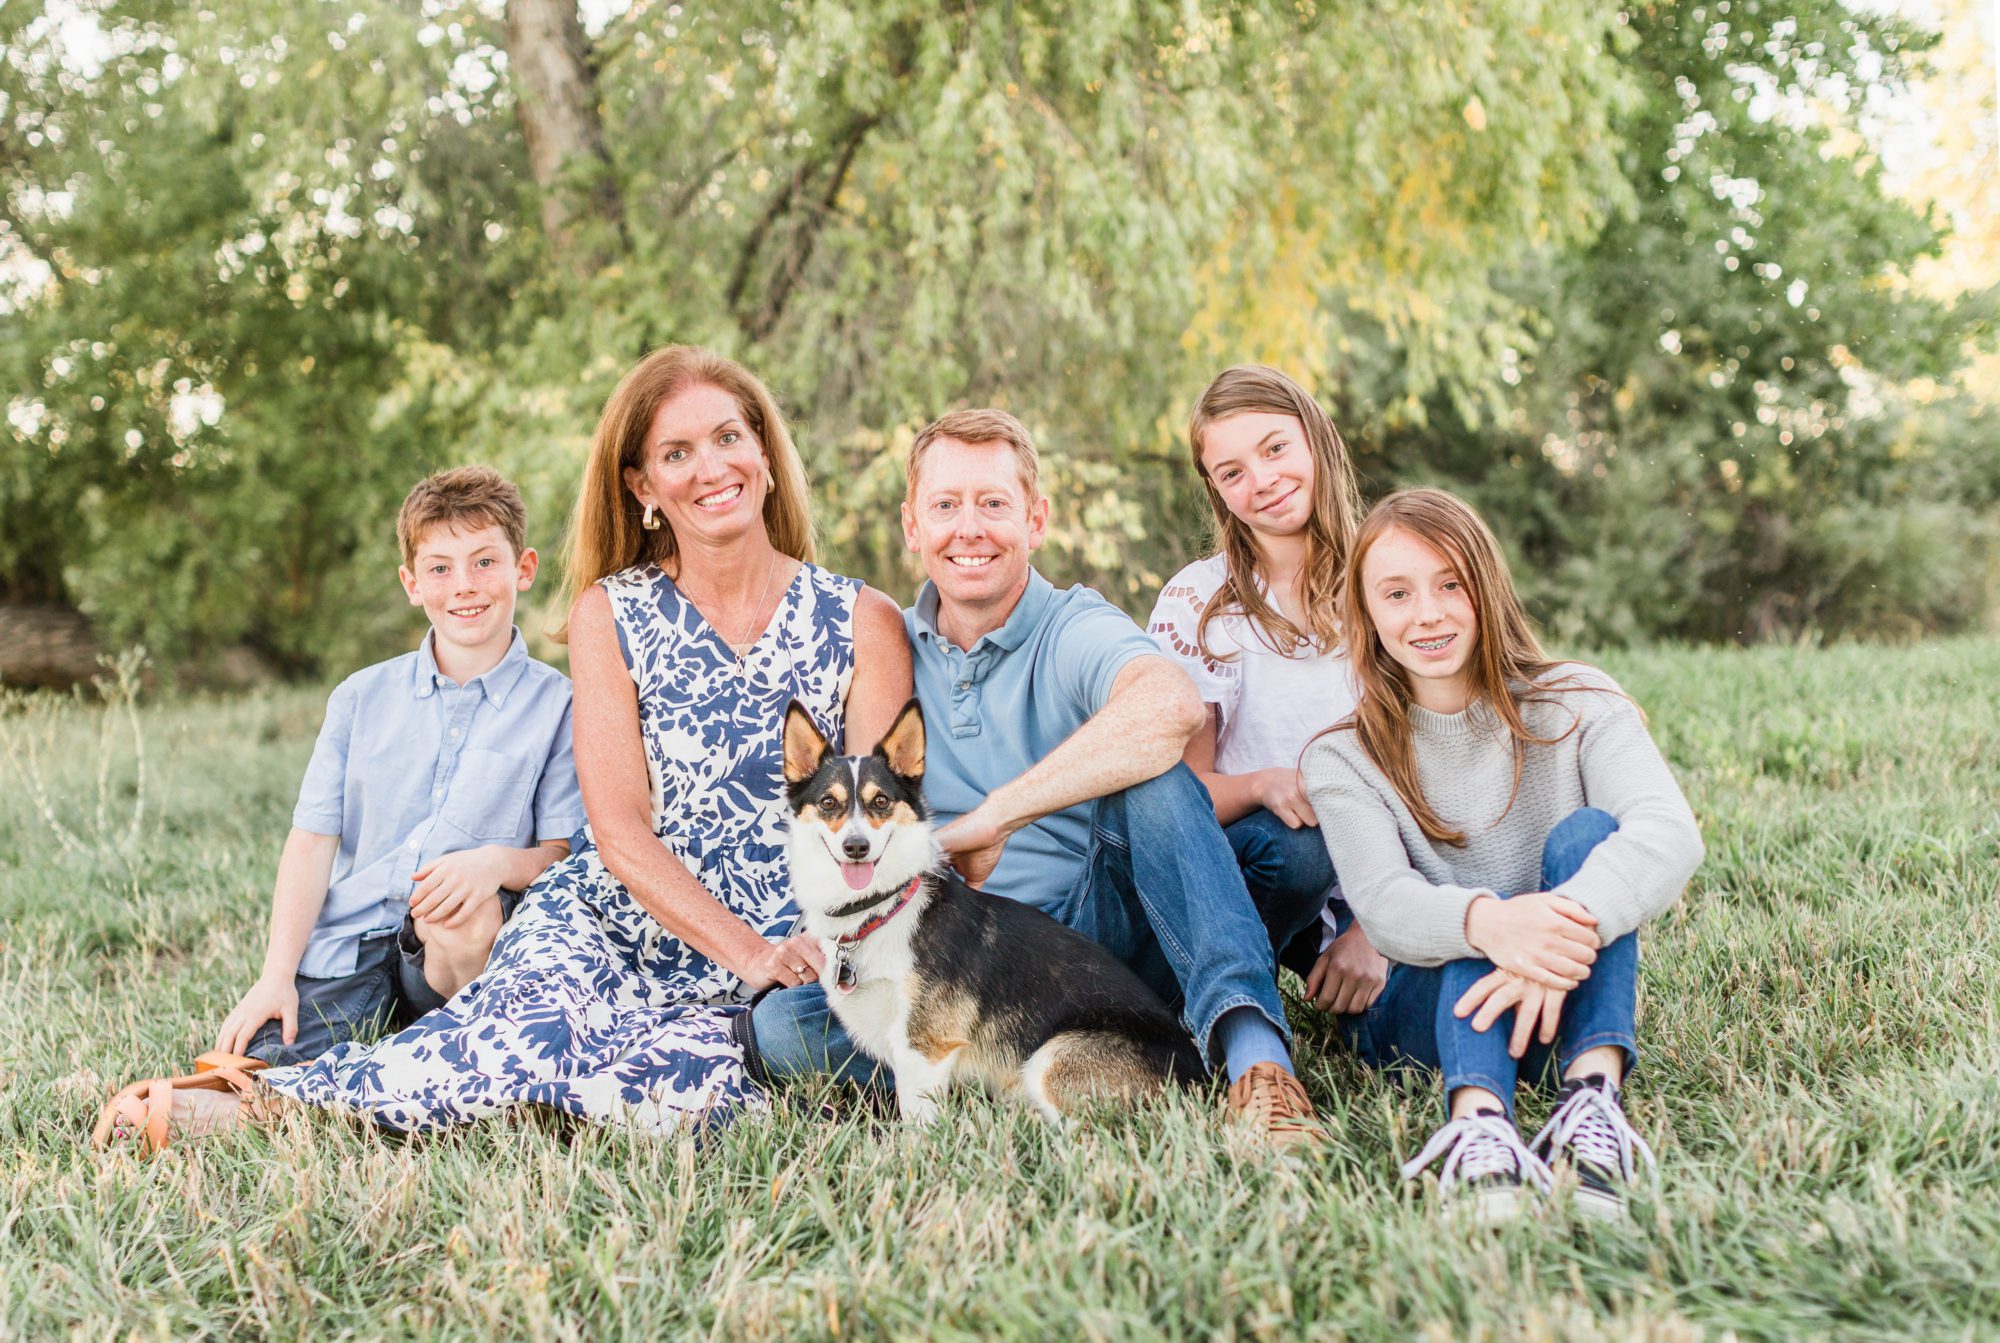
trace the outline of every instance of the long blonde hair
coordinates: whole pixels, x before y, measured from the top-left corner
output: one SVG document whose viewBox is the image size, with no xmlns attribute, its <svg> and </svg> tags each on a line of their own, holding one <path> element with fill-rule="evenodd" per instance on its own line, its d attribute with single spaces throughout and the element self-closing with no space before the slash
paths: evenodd
<svg viewBox="0 0 2000 1343">
<path fill-rule="evenodd" d="M 1305 642 L 1326 653 L 1340 644 L 1339 603 L 1347 557 L 1361 511 L 1354 471 L 1345 443 L 1329 415 L 1310 394 L 1282 372 L 1260 365 L 1233 366 L 1216 377 L 1196 401 L 1189 419 L 1188 438 L 1194 465 L 1211 505 L 1214 535 L 1227 567 L 1225 580 L 1205 607 L 1197 624 L 1197 641 L 1204 655 L 1212 657 L 1206 636 L 1211 619 L 1239 611 L 1275 652 L 1289 653 Z M 1252 530 L 1230 511 L 1203 464 L 1203 436 L 1214 422 L 1249 411 L 1291 415 L 1300 421 L 1315 468 L 1313 504 L 1307 527 L 1307 556 L 1304 568 L 1304 602 L 1307 628 L 1301 630 L 1259 588 L 1255 580 L 1257 553 Z"/>
<path fill-rule="evenodd" d="M 797 560 L 813 562 L 816 552 L 811 505 L 804 468 L 777 403 L 763 383 L 737 362 L 704 348 L 674 344 L 651 353 L 627 372 L 609 397 L 598 423 L 569 528 L 563 606 L 565 614 L 588 587 L 607 576 L 642 563 L 670 565 L 678 553 L 671 525 L 648 531 L 642 525 L 642 507 L 625 484 L 624 470 L 642 465 L 646 437 L 660 405 L 692 386 L 713 386 L 734 397 L 746 425 L 761 445 L 775 482 L 764 500 L 763 519 L 772 545 Z M 567 618 L 554 637 L 566 642 Z"/>
<path fill-rule="evenodd" d="M 1397 791 L 1427 839 L 1462 846 L 1467 836 L 1444 823 L 1422 793 L 1410 720 L 1411 695 L 1409 673 L 1386 650 L 1368 612 L 1360 573 L 1368 550 L 1391 529 L 1403 531 L 1439 552 L 1464 584 L 1477 622 L 1469 668 L 1474 702 L 1485 701 L 1508 730 L 1513 752 L 1513 778 L 1505 815 L 1518 795 L 1527 745 L 1551 745 L 1576 730 L 1576 723 L 1554 738 L 1538 737 L 1526 727 L 1523 705 L 1547 702 L 1561 692 L 1602 687 L 1543 679 L 1566 662 L 1549 660 L 1516 593 L 1504 556 L 1491 530 L 1470 506 L 1446 491 L 1425 488 L 1400 491 L 1379 501 L 1361 524 L 1348 554 L 1340 611 L 1361 696 L 1354 713 L 1326 731 L 1354 730 L 1368 755 Z"/>
</svg>

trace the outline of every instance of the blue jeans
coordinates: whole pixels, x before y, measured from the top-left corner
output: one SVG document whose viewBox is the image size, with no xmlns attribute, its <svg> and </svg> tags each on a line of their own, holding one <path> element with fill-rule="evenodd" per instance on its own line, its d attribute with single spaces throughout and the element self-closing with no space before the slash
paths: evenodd
<svg viewBox="0 0 2000 1343">
<path fill-rule="evenodd" d="M 1251 899 L 1266 929 L 1279 962 L 1305 978 L 1319 954 L 1321 916 L 1335 881 L 1335 871 L 1321 830 L 1317 826 L 1292 829 L 1267 809 L 1259 808 L 1225 827 L 1225 834 L 1236 857 Z"/>
<path fill-rule="evenodd" d="M 1518 1079 L 1542 1080 L 1553 1066 L 1558 1075 L 1586 1050 L 1611 1044 L 1625 1049 L 1629 1069 L 1634 1060 L 1638 938 L 1630 932 L 1601 948 L 1587 978 L 1566 997 L 1554 1045 L 1533 1041 L 1520 1061 L 1507 1053 L 1516 1012 L 1509 1010 L 1482 1033 L 1451 1010 L 1461 994 L 1495 968 L 1489 960 L 1475 956 L 1432 967 L 1393 965 L 1384 991 L 1366 1012 L 1340 1019 L 1342 1030 L 1362 1061 L 1373 1068 L 1410 1063 L 1442 1071 L 1446 1098 L 1457 1088 L 1475 1085 L 1500 1097 L 1511 1120 Z M 1607 812 L 1585 807 L 1569 815 L 1553 829 L 1545 842 L 1540 890 L 1549 890 L 1574 876 L 1591 850 L 1619 827 Z"/>
<path fill-rule="evenodd" d="M 1204 1058 L 1215 1022 L 1226 1012 L 1245 1005 L 1262 1013 L 1282 1035 L 1290 1037 L 1275 981 L 1271 943 L 1248 892 L 1234 852 L 1216 820 L 1207 790 L 1184 764 L 1098 801 L 1092 814 L 1092 844 L 1074 886 L 1049 911 L 1058 921 L 1090 938 L 1127 965 L 1170 1005 L 1176 1005 Z M 817 984 L 769 992 L 756 1003 L 736 1031 L 754 1074 L 770 1078 L 826 1073 L 859 1083 L 874 1075 L 875 1064 L 857 1053 L 829 1011 L 823 989 Z"/>
</svg>

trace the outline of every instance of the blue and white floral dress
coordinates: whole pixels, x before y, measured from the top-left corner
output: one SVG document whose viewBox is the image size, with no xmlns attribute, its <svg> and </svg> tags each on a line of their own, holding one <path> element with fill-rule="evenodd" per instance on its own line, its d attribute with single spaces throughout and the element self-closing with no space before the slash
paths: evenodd
<svg viewBox="0 0 2000 1343">
<path fill-rule="evenodd" d="M 312 1063 L 263 1074 L 274 1089 L 311 1104 L 349 1106 L 395 1129 L 420 1130 L 467 1122 L 526 1101 L 653 1133 L 673 1132 L 689 1120 L 768 1104 L 746 1074 L 728 1025 L 750 996 L 738 977 L 665 930 L 602 865 L 587 824 L 569 858 L 553 866 L 531 887 L 498 938 L 485 971 L 438 1010 L 375 1044 L 344 1043 Z M 853 668 L 852 620 L 860 584 L 807 563 L 795 575 L 764 634 L 741 660 L 657 566 L 632 568 L 605 579 L 623 655 L 636 685 L 658 837 L 710 893 L 767 939 L 786 937 L 797 919 L 785 863 L 781 734 L 785 704 L 796 696 L 838 741 Z"/>
</svg>

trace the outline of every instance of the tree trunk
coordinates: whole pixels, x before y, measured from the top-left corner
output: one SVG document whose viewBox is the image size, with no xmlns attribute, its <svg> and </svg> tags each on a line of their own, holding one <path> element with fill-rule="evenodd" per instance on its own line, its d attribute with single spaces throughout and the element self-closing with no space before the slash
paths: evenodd
<svg viewBox="0 0 2000 1343">
<path fill-rule="evenodd" d="M 506 8 L 509 68 L 533 177 L 542 191 L 542 223 L 556 256 L 578 274 L 590 274 L 615 260 L 627 243 L 622 201 L 605 146 L 594 74 L 589 64 L 584 36 L 573 0 L 508 0 Z"/>
<path fill-rule="evenodd" d="M 100 671 L 98 660 L 99 646 L 87 618 L 70 606 L 58 604 L 17 604 L 0 599 L 0 681 L 10 687 L 64 689 L 87 682 Z"/>
</svg>

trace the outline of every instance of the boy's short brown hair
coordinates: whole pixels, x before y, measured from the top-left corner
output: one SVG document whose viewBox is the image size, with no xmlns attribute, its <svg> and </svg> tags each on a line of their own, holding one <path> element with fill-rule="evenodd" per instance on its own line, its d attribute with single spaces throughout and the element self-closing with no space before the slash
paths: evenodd
<svg viewBox="0 0 2000 1343">
<path fill-rule="evenodd" d="M 441 525 L 462 528 L 500 527 L 518 560 L 525 551 L 525 507 L 517 487 L 489 466 L 473 465 L 445 470 L 429 476 L 413 488 L 401 506 L 397 521 L 397 533 L 404 566 L 413 566 L 417 545 L 429 531 Z"/>
<path fill-rule="evenodd" d="M 1028 497 L 1031 501 L 1038 497 L 1039 458 L 1033 439 L 1024 425 L 1014 416 L 1002 410 L 991 408 L 975 408 L 953 411 L 933 421 L 919 432 L 912 444 L 906 468 L 906 500 L 913 501 L 922 459 L 936 440 L 947 438 L 968 444 L 1005 443 L 1013 449 Z"/>
</svg>

